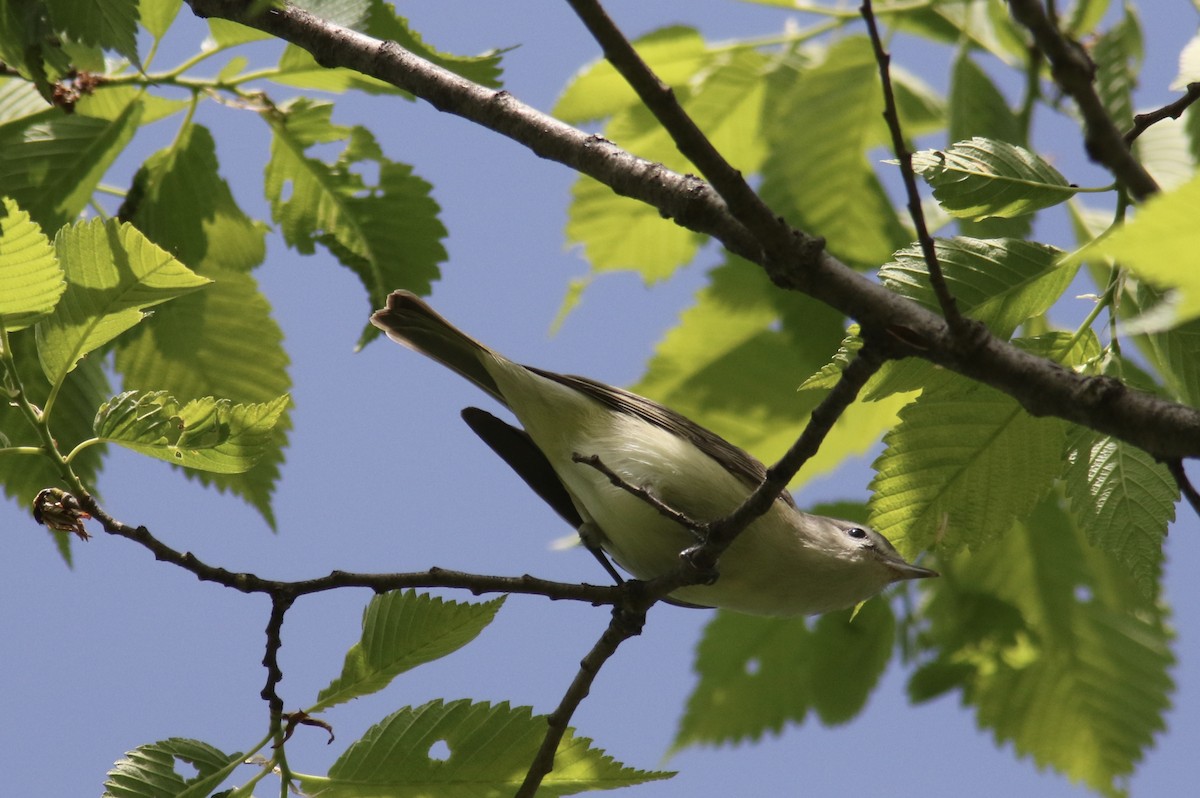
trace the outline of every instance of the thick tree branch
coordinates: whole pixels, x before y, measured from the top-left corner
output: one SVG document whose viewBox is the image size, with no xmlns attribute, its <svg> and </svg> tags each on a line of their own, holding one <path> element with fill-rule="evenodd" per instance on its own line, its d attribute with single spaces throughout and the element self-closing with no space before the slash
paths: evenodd
<svg viewBox="0 0 1200 798">
<path fill-rule="evenodd" d="M 762 200 L 741 175 L 712 144 L 678 102 L 672 89 L 658 78 L 596 0 L 566 0 L 599 44 L 606 58 L 630 86 L 667 132 L 681 153 L 699 170 L 728 206 L 729 213 L 761 241 L 768 257 L 784 255 L 793 248 L 794 232 Z M 820 240 L 809 238 L 809 244 L 818 249 L 824 245 Z"/>
<path fill-rule="evenodd" d="M 234 19 L 306 48 L 324 65 L 353 68 L 407 90 L 442 110 L 466 118 L 528 147 L 533 152 L 602 181 L 618 193 L 648 203 L 686 228 L 713 236 L 732 252 L 759 264 L 780 287 L 802 291 L 872 328 L 890 331 L 895 336 L 889 356 L 918 356 L 997 389 L 1017 399 L 1030 414 L 1057 416 L 1129 442 L 1160 458 L 1200 457 L 1200 411 L 1121 386 L 1103 377 L 1085 377 L 987 335 L 965 340 L 952 334 L 943 318 L 880 286 L 811 244 L 811 238 L 797 236 L 788 257 L 778 260 L 764 259 L 762 245 L 730 212 L 716 192 L 699 178 L 685 177 L 624 152 L 610 142 L 574 129 L 517 101 L 507 93 L 488 90 L 414 56 L 393 43 L 387 43 L 331 25 L 293 7 L 272 10 L 253 20 L 243 20 L 244 4 L 230 0 L 188 0 L 197 14 Z"/>
<path fill-rule="evenodd" d="M 1060 31 L 1039 0 L 1008 0 L 1013 17 L 1030 31 L 1038 47 L 1050 63 L 1054 80 L 1077 104 L 1085 124 L 1085 149 L 1091 159 L 1105 166 L 1129 191 L 1134 198 L 1141 201 L 1158 192 L 1159 188 L 1153 178 L 1133 156 L 1124 138 L 1105 108 L 1094 86 L 1095 66 L 1083 48 Z"/>
</svg>

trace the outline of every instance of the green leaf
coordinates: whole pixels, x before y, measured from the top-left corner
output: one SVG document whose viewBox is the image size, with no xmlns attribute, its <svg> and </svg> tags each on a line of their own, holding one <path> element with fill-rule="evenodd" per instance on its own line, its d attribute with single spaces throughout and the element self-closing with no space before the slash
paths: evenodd
<svg viewBox="0 0 1200 798">
<path fill-rule="evenodd" d="M 955 375 L 943 373 L 926 387 L 921 396 L 900 411 L 900 424 L 884 436 L 885 451 L 874 462 L 871 524 L 909 558 L 933 545 L 952 550 L 963 544 L 976 547 L 1008 530 L 1015 519 L 1025 518 L 1061 471 L 1066 426 L 1059 419 L 1030 417 L 1012 397 Z"/>
<path fill-rule="evenodd" d="M 609 117 L 632 106 L 640 105 L 640 100 L 627 82 L 606 59 L 600 58 L 583 67 L 569 82 L 552 110 L 552 114 L 563 121 L 576 125 Z M 675 88 L 683 86 L 712 59 L 707 44 L 697 29 L 680 25 L 658 29 L 632 41 L 639 55 L 664 83 Z"/>
<path fill-rule="evenodd" d="M 905 9 L 894 17 L 897 29 L 914 31 L 928 38 L 953 45 L 966 45 L 983 50 L 995 56 L 1003 63 L 1010 64 L 1019 59 L 1023 63 L 1028 51 L 1025 32 L 1017 27 L 1008 12 L 1005 0 L 972 0 L 971 2 L 937 3 L 925 8 L 917 7 Z"/>
<path fill-rule="evenodd" d="M 66 288 L 63 270 L 58 264 L 51 244 L 38 225 L 12 199 L 4 198 L 0 202 L 0 322 L 10 332 L 25 328 L 52 311 Z"/>
<path fill-rule="evenodd" d="M 151 242 L 131 225 L 93 220 L 59 230 L 54 243 L 58 258 L 66 275 L 67 289 L 52 314 L 37 324 L 38 350 L 43 369 L 52 384 L 56 384 L 86 355 L 140 322 L 146 309 L 195 290 L 209 283 Z"/>
<path fill-rule="evenodd" d="M 787 723 L 802 724 L 811 708 L 826 726 L 846 722 L 860 712 L 890 659 L 894 640 L 894 618 L 886 601 L 868 601 L 856 616 L 849 610 L 826 614 L 815 622 L 799 618 L 763 618 L 721 611 L 717 613 L 706 627 L 696 651 L 694 667 L 700 678 L 689 699 L 672 747 L 674 751 L 694 744 L 721 744 L 760 739 L 765 733 L 779 734 Z"/>
<path fill-rule="evenodd" d="M 960 141 L 977 137 L 984 137 L 1017 144 L 1025 144 L 1026 133 L 1020 120 L 989 76 L 964 49 L 960 51 L 952 67 L 950 109 L 947 133 L 949 141 Z M 1032 214 L 1009 218 L 994 217 L 976 221 L 959 218 L 958 225 L 961 234 L 976 238 L 997 238 L 1001 237 L 1026 238 L 1032 227 Z"/>
<path fill-rule="evenodd" d="M 272 402 L 259 404 L 235 404 L 228 400 L 209 397 L 193 399 L 184 406 L 164 391 L 149 392 L 126 391 L 102 405 L 96 415 L 94 426 L 96 436 L 146 455 L 185 467 L 222 473 L 241 473 L 252 467 L 268 450 L 272 443 L 272 433 L 290 399 L 286 394 Z"/>
<path fill-rule="evenodd" d="M 1051 767 L 1105 795 L 1123 795 L 1122 784 L 1162 730 L 1173 685 L 1168 671 L 1174 661 L 1169 646 L 1171 635 L 1160 607 L 1147 601 L 1122 563 L 1088 544 L 1056 494 L 1049 495 L 1028 519 L 986 546 L 938 559 L 942 574 L 925 612 L 930 625 L 921 638 L 934 658 L 922 670 L 925 684 L 916 687 L 926 694 L 955 683 L 962 685 L 964 701 L 975 707 L 979 724 L 992 730 L 998 744 L 1012 743 L 1020 756 L 1030 756 L 1039 767 Z"/>
<path fill-rule="evenodd" d="M 409 93 L 380 79 L 346 68 L 332 68 L 323 66 L 306 50 L 294 44 L 288 44 L 270 77 L 273 82 L 289 87 L 340 94 L 357 91 L 372 95 L 393 94 L 412 99 Z"/>
<path fill-rule="evenodd" d="M 1173 304 L 1153 328 L 1162 329 L 1200 316 L 1200 227 L 1194 223 L 1195 209 L 1200 206 L 1200 176 L 1179 188 L 1152 198 L 1143 205 L 1134 219 L 1087 251 L 1082 257 L 1111 257 L 1157 287 L 1174 289 Z"/>
<path fill-rule="evenodd" d="M 999 337 L 1006 338 L 1024 321 L 1042 314 L 1051 308 L 1074 278 L 1078 268 L 1078 261 L 1061 264 L 1063 252 L 1052 246 L 1015 239 L 982 240 L 963 237 L 935 240 L 935 251 L 948 287 L 962 313 L 983 322 Z M 928 269 L 919 246 L 913 245 L 897 252 L 893 261 L 884 265 L 879 272 L 880 281 L 892 290 L 937 312 L 941 311 L 929 282 Z"/>
<path fill-rule="evenodd" d="M 1172 91 L 1184 91 L 1189 83 L 1200 81 L 1200 33 L 1192 37 L 1180 52 L 1178 70 L 1175 78 L 1169 87 Z"/>
<path fill-rule="evenodd" d="M 498 798 L 511 795 L 519 788 L 546 731 L 546 717 L 532 715 L 530 709 L 461 700 L 445 703 L 437 699 L 420 707 L 401 709 L 372 728 L 331 766 L 328 777 L 297 775 L 302 789 L 326 798 L 364 798 L 424 794 L 456 798 Z M 612 789 L 671 777 L 672 772 L 642 771 L 625 767 L 568 729 L 557 750 L 553 771 L 547 775 L 537 795 L 556 796 L 597 789 Z M 442 756 L 442 746 L 449 748 L 449 756 Z"/>
<path fill-rule="evenodd" d="M 856 355 L 862 348 L 864 343 L 860 335 L 860 326 L 852 323 L 847 329 L 847 333 L 830 362 L 821 367 L 818 371 L 808 378 L 800 385 L 798 390 L 832 389 L 840 379 L 841 375 Z"/>
<path fill-rule="evenodd" d="M 648 283 L 664 278 L 691 261 L 706 238 L 663 218 L 659 210 L 621 196 L 591 178 L 581 177 L 574 186 L 567 227 L 568 241 L 581 244 L 594 271 L 629 269 L 637 270 Z M 763 55 L 751 49 L 740 49 L 714 56 L 702 73 L 676 91 L 681 104 L 718 150 L 745 173 L 758 171 L 765 155 L 759 123 L 765 97 L 763 76 L 772 63 Z M 695 171 L 654 116 L 640 103 L 618 110 L 603 134 L 629 151 L 680 172 Z"/>
<path fill-rule="evenodd" d="M 176 18 L 182 5 L 182 0 L 139 0 L 137 15 L 142 25 L 154 39 L 162 39 Z"/>
<path fill-rule="evenodd" d="M 55 111 L 23 120 L 25 124 L 5 126 L 0 132 L 0 182 L 6 194 L 16 200 L 46 230 L 56 229 L 78 217 L 101 179 L 135 133 L 141 123 L 142 107 L 141 102 L 132 102 L 113 121 L 76 115 L 66 116 Z"/>
<path fill-rule="evenodd" d="M 352 3 L 308 1 L 300 4 L 318 16 L 345 27 L 360 31 L 379 39 L 394 42 L 415 55 L 481 85 L 500 87 L 500 52 L 493 50 L 478 56 L 462 56 L 441 52 L 424 42 L 403 17 L 396 14 L 392 4 L 378 1 Z M 307 51 L 289 44 L 280 60 L 277 71 L 270 79 L 280 84 L 337 93 L 356 90 L 372 94 L 389 93 L 409 96 L 406 92 L 386 82 L 348 69 L 322 67 Z"/>
<path fill-rule="evenodd" d="M 370 308 L 382 306 L 388 292 L 402 286 L 426 294 L 439 274 L 438 264 L 447 257 L 441 240 L 446 234 L 428 183 L 412 173 L 412 167 L 385 159 L 371 133 L 361 126 L 350 129 L 334 126 L 330 121 L 331 105 L 300 99 L 285 107 L 283 116 L 272 120 L 274 136 L 266 177 L 266 193 L 287 244 L 308 255 L 319 242 L 359 276 L 367 290 Z M 330 165 L 304 156 L 304 150 L 315 143 L 349 139 L 338 161 Z M 370 186 L 357 170 L 365 165 L 378 167 L 378 183 Z M 380 331 L 365 323 L 360 346 L 374 339 Z"/>
<path fill-rule="evenodd" d="M 1164 543 L 1169 523 L 1175 519 L 1175 505 L 1180 496 L 1179 489 L 1166 467 L 1142 450 L 1109 436 L 1103 436 L 1082 427 L 1073 427 L 1071 433 L 1064 479 L 1072 509 L 1090 544 L 1108 552 L 1127 569 L 1147 600 L 1153 601 L 1159 593 Z"/>
<path fill-rule="evenodd" d="M 238 206 L 226 182 L 220 178 L 214 139 L 205 127 L 189 124 L 178 134 L 170 147 L 156 153 L 146 160 L 135 178 L 133 188 L 120 209 L 120 217 L 133 223 L 152 241 L 201 273 L 211 268 L 246 271 L 260 264 L 265 256 L 266 225 L 246 216 Z"/>
<path fill-rule="evenodd" d="M 71 38 L 89 45 L 118 52 L 135 64 L 139 63 L 136 40 L 139 0 L 45 0 L 50 17 L 57 30 L 64 32 Z"/>
<path fill-rule="evenodd" d="M 797 227 L 827 238 L 831 252 L 842 259 L 857 265 L 877 265 L 912 238 L 900 221 L 867 156 L 869 150 L 888 139 L 881 114 L 882 100 L 877 68 L 868 39 L 854 35 L 833 44 L 818 65 L 798 72 L 789 67 L 774 70 L 768 82 L 765 104 L 771 116 L 764 125 L 769 153 L 763 167 L 762 198 Z M 821 125 L 812 124 L 813 119 L 821 119 Z"/>
<path fill-rule="evenodd" d="M 1143 48 L 1142 33 L 1135 7 L 1127 3 L 1121 21 L 1098 37 L 1091 49 L 1091 56 L 1096 68 L 1095 85 L 1105 109 L 1112 120 L 1122 130 L 1127 130 L 1133 123 L 1133 93 L 1143 58 Z"/>
<path fill-rule="evenodd" d="M 1163 379 L 1171 396 L 1177 400 L 1200 408 L 1200 319 L 1196 319 L 1165 330 L 1133 337 L 1140 349 Z M 1162 294 L 1144 284 L 1138 283 L 1123 294 L 1121 307 L 1126 313 L 1139 314 L 1156 305 L 1162 301 Z"/>
<path fill-rule="evenodd" d="M 1064 202 L 1077 192 L 1060 173 L 1037 155 L 1019 146 L 992 139 L 976 137 L 955 143 L 945 150 L 922 150 L 912 155 L 913 169 L 933 188 L 935 197 L 944 210 L 956 217 L 978 220 L 993 217 L 1015 217 Z"/>
<path fill-rule="evenodd" d="M 666 278 L 693 259 L 705 240 L 705 236 L 664 220 L 657 209 L 614 193 L 611 188 L 589 177 L 581 176 L 572 187 L 568 221 L 565 232 L 569 242 L 582 246 L 584 255 L 593 270 L 600 272 L 633 269 L 649 284 Z"/>
<path fill-rule="evenodd" d="M 363 638 L 348 651 L 341 674 L 319 693 L 317 704 L 307 712 L 314 713 L 335 705 L 382 689 L 400 673 L 453 652 L 471 642 L 492 620 L 505 600 L 501 598 L 480 604 L 469 604 L 443 600 L 411 591 L 393 591 L 373 598 L 363 614 Z"/>
<path fill-rule="evenodd" d="M 6 126 L 23 119 L 45 113 L 51 107 L 32 84 L 27 81 L 16 78 L 0 78 L 0 126 Z M 0 127 L 1 137 L 6 127 Z M 4 192 L 9 193 L 7 187 Z"/>
<path fill-rule="evenodd" d="M 173 301 L 168 313 L 158 313 L 118 340 L 115 363 L 126 389 L 153 390 L 164 389 L 182 401 L 208 396 L 219 396 L 243 403 L 267 402 L 291 390 L 291 382 L 287 372 L 289 359 L 282 342 L 282 332 L 271 316 L 271 307 L 251 275 L 209 268 L 205 275 L 216 281 L 205 289 Z M 243 497 L 274 527 L 271 496 L 280 474 L 290 411 L 286 411 L 275 431 L 271 448 L 248 473 L 231 475 L 187 470 L 186 475 Z"/>
<path fill-rule="evenodd" d="M 1168 118 L 1160 121 L 1144 131 L 1133 144 L 1134 154 L 1159 185 L 1161 191 L 1168 192 L 1187 184 L 1196 174 L 1197 159 L 1193 153 L 1185 122 Z"/>
<path fill-rule="evenodd" d="M 796 392 L 796 387 L 807 376 L 821 368 L 844 335 L 844 318 L 824 305 L 801 294 L 777 291 L 761 271 L 730 255 L 729 263 L 712 271 L 708 285 L 658 346 L 642 380 L 632 389 L 669 406 L 769 462 L 786 451 L 823 395 L 815 390 Z M 867 450 L 894 421 L 898 404 L 884 404 L 873 407 L 855 403 L 837 422 L 819 453 L 804 466 L 793 486 L 834 468 L 847 456 Z"/>
<path fill-rule="evenodd" d="M 141 746 L 127 753 L 124 759 L 118 761 L 106 776 L 104 798 L 184 798 L 188 796 L 199 798 L 208 795 L 225 780 L 232 771 L 243 763 L 244 755 L 240 753 L 226 754 L 207 744 L 196 740 L 181 738 L 172 738 Z M 196 772 L 186 780 L 176 769 L 176 760 L 180 760 Z"/>
</svg>

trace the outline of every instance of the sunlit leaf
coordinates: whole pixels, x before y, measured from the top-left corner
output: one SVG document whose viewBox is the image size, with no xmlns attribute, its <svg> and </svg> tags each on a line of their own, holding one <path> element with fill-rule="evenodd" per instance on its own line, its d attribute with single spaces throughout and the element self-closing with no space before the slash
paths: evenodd
<svg viewBox="0 0 1200 798">
<path fill-rule="evenodd" d="M 11 199 L 3 198 L 0 202 L 0 320 L 9 332 L 24 328 L 52 311 L 65 289 L 64 274 L 56 259 L 53 247 L 38 225 Z"/>
<path fill-rule="evenodd" d="M 220 396 L 239 403 L 264 403 L 292 390 L 288 370 L 289 358 L 283 346 L 283 332 L 272 317 L 270 304 L 251 275 L 208 267 L 204 274 L 215 281 L 204 290 L 173 300 L 168 313 L 158 313 L 118 340 L 115 363 L 125 388 L 146 391 L 164 389 L 183 402 L 205 396 Z M 291 413 L 288 407 L 275 430 L 271 446 L 252 469 L 238 475 L 186 470 L 186 476 L 237 494 L 257 509 L 271 526 L 275 526 L 271 498 L 280 476 Z"/>
<path fill-rule="evenodd" d="M 273 429 L 291 398 L 285 395 L 272 402 L 260 404 L 235 404 L 226 399 L 200 398 L 182 404 L 164 391 L 145 393 L 128 390 L 102 405 L 96 415 L 94 429 L 97 437 L 149 456 L 189 468 L 226 473 L 238 473 L 248 470 L 263 456 L 271 445 Z"/>
<path fill-rule="evenodd" d="M 1175 289 L 1174 306 L 1158 326 L 1165 328 L 1200 316 L 1200 225 L 1195 224 L 1195 209 L 1200 206 L 1200 177 L 1196 177 L 1186 184 L 1172 191 L 1153 197 L 1143 205 L 1134 219 L 1089 250 L 1089 256 L 1108 256 L 1158 287 Z"/>
<path fill-rule="evenodd" d="M 284 115 L 271 120 L 274 134 L 270 160 L 266 167 L 266 191 L 276 220 L 287 243 L 306 255 L 312 253 L 319 242 L 359 277 L 368 293 L 369 308 L 380 308 L 389 292 L 401 286 L 425 294 L 439 274 L 438 264 L 447 257 L 441 241 L 447 233 L 438 217 L 439 207 L 431 196 L 431 185 L 413 173 L 412 167 L 386 159 L 371 133 L 362 127 L 346 128 L 330 123 L 331 105 L 301 99 L 286 106 Z M 305 156 L 304 151 L 314 143 L 344 141 L 348 142 L 336 162 L 330 164 Z M 365 322 L 359 346 L 373 340 L 380 332 Z M 377 180 L 371 185 L 361 172 L 377 169 Z"/>
<path fill-rule="evenodd" d="M 342 673 L 318 694 L 318 704 L 308 710 L 312 713 L 381 689 L 400 673 L 453 652 L 473 640 L 491 621 L 504 602 L 503 598 L 479 604 L 468 604 L 440 599 L 411 591 L 393 591 L 372 599 L 363 615 L 363 637 L 347 653 Z"/>
<path fill-rule="evenodd" d="M 830 252 L 854 264 L 876 266 L 912 238 L 901 223 L 868 158 L 868 151 L 888 139 L 881 114 L 882 104 L 877 65 L 866 37 L 849 37 L 834 44 L 818 64 L 798 71 L 786 67 L 775 71 L 768 82 L 766 104 L 771 114 L 764 126 L 769 152 L 763 168 L 762 194 L 767 203 L 801 229 L 826 238 Z"/>
<path fill-rule="evenodd" d="M 5 194 L 13 198 L 46 230 L 54 230 L 76 219 L 86 205 L 99 182 L 141 124 L 142 102 L 130 102 L 116 119 L 109 120 L 77 115 L 67 116 L 55 111 L 27 118 L 24 124 L 0 128 L 0 182 Z"/>
<path fill-rule="evenodd" d="M 248 270 L 260 264 L 265 256 L 265 225 L 246 216 L 238 206 L 226 182 L 220 177 L 214 140 L 208 129 L 197 125 L 188 125 L 178 133 L 170 147 L 150 156 L 138 172 L 132 189 L 121 208 L 120 217 L 132 222 L 149 238 L 201 274 L 208 268 Z"/>
<path fill-rule="evenodd" d="M 961 377 L 942 373 L 936 384 L 927 385 L 921 396 L 900 410 L 900 423 L 884 436 L 885 449 L 874 463 L 871 525 L 891 540 L 908 558 L 932 546 L 953 549 L 961 545 L 977 546 L 1005 532 L 1017 518 L 1025 518 L 1061 471 L 1066 426 L 1060 419 L 1030 417 L 1012 397 Z"/>
<path fill-rule="evenodd" d="M 1142 450 L 1114 438 L 1077 426 L 1072 431 L 1064 480 L 1072 508 L 1090 544 L 1108 552 L 1127 569 L 1146 597 L 1151 600 L 1158 595 L 1167 525 L 1175 519 L 1175 505 L 1179 498 L 1179 489 L 1166 467 Z"/>
<path fill-rule="evenodd" d="M 1055 247 L 1016 239 L 981 240 L 964 237 L 935 240 L 935 251 L 948 287 L 962 313 L 987 324 L 996 335 L 1006 338 L 1023 322 L 1048 310 L 1056 302 L 1073 279 L 1078 267 L 1077 262 L 1059 265 L 1064 253 Z M 884 265 L 879 272 L 880 280 L 891 289 L 936 311 L 940 309 L 929 281 L 928 268 L 920 248 L 914 245 L 897 252 L 893 261 Z"/>
<path fill-rule="evenodd" d="M 719 611 L 705 629 L 697 649 L 694 667 L 699 676 L 672 744 L 675 750 L 695 744 L 721 744 L 760 739 L 766 733 L 779 734 L 787 724 L 802 724 L 811 708 L 826 726 L 848 721 L 861 710 L 891 656 L 894 637 L 894 618 L 885 601 L 869 601 L 852 620 L 852 610 L 826 614 L 815 622 L 800 618 L 766 618 Z"/>
<path fill-rule="evenodd" d="M 1161 732 L 1173 685 L 1168 672 L 1174 661 L 1169 646 L 1171 636 L 1163 611 L 1145 597 L 1126 568 L 1107 553 L 1088 544 L 1055 493 L 1051 493 L 1028 519 L 984 547 L 938 559 L 943 575 L 925 613 L 931 625 L 922 638 L 931 658 L 917 671 L 917 688 L 924 697 L 958 686 L 965 702 L 975 708 L 979 724 L 992 731 L 998 744 L 1012 743 L 1020 756 L 1030 756 L 1039 767 L 1050 766 L 1108 796 L 1122 795 L 1122 783 Z"/>
<path fill-rule="evenodd" d="M 130 225 L 92 220 L 59 230 L 55 240 L 56 255 L 65 273 L 68 286 L 52 315 L 37 324 L 38 353 L 43 369 L 52 384 L 58 383 L 84 356 L 140 322 L 147 309 L 200 288 L 211 281 L 197 275 Z"/>
<path fill-rule="evenodd" d="M 931 186 L 941 207 L 953 216 L 971 219 L 1019 216 L 1066 201 L 1077 192 L 1065 178 L 1039 156 L 1017 145 L 991 139 L 977 137 L 956 143 L 944 150 L 922 150 L 912 155 L 913 169 Z"/>
</svg>

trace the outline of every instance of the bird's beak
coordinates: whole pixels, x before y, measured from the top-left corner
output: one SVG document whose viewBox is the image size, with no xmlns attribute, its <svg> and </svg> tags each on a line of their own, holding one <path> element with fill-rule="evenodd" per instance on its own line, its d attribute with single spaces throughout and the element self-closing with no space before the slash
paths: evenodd
<svg viewBox="0 0 1200 798">
<path fill-rule="evenodd" d="M 887 563 L 895 575 L 894 577 L 895 581 L 929 578 L 940 576 L 939 572 L 902 561 L 894 561 Z"/>
</svg>

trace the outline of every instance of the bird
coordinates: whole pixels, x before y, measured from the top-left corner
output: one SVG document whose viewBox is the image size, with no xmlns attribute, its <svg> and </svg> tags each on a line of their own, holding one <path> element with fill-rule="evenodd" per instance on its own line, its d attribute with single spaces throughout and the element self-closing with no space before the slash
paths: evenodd
<svg viewBox="0 0 1200 798">
<path fill-rule="evenodd" d="M 463 419 L 545 500 L 575 527 L 585 545 L 604 552 L 634 579 L 651 580 L 677 568 L 681 553 L 700 542 L 693 532 L 582 459 L 595 458 L 624 484 L 645 492 L 689 519 L 704 523 L 724 517 L 741 504 L 766 476 L 765 466 L 747 452 L 670 408 L 634 393 L 584 377 L 552 372 L 512 361 L 459 330 L 413 292 L 396 289 L 369 321 L 390 339 L 428 357 L 465 378 L 509 410 L 522 427 L 513 426 L 478 408 L 466 408 Z M 897 581 L 936 577 L 938 572 L 906 561 L 883 535 L 865 525 L 802 512 L 790 494 L 784 490 L 767 511 L 745 528 L 718 560 L 716 577 L 711 583 L 683 586 L 670 594 L 671 600 L 688 605 L 719 608 L 752 615 L 785 617 L 813 615 L 856 606 Z"/>
</svg>

